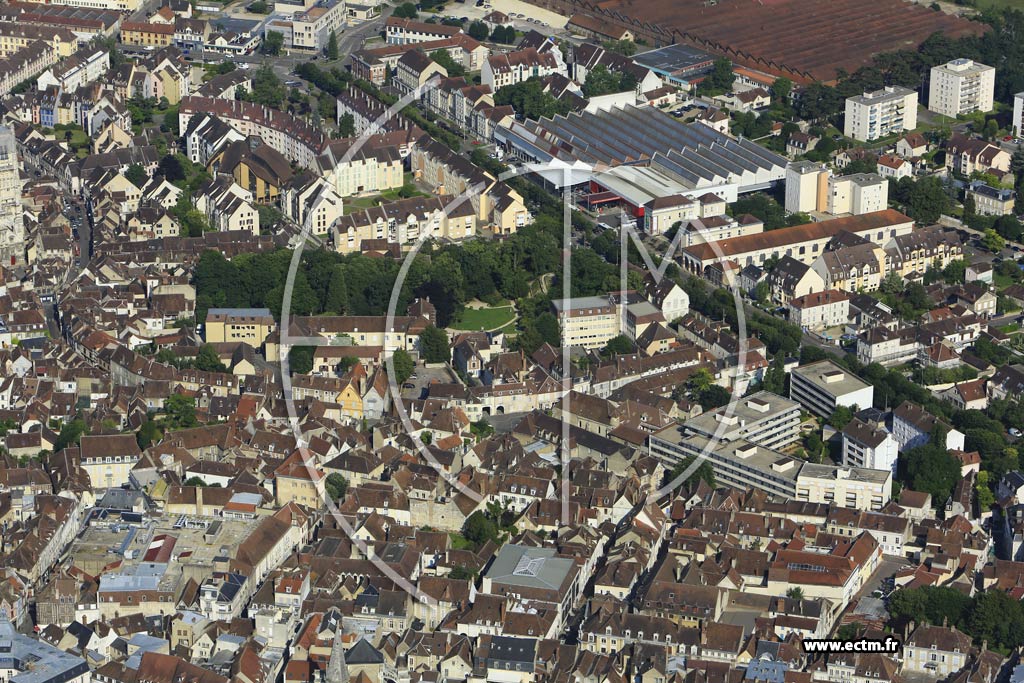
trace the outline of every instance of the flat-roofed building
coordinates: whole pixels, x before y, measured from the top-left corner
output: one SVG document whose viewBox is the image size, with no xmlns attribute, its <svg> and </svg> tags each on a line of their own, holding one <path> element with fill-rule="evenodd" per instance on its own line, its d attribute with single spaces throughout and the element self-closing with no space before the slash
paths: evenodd
<svg viewBox="0 0 1024 683">
<path fill-rule="evenodd" d="M 780 259 L 788 256 L 809 266 L 825 251 L 826 246 L 839 232 L 847 231 L 884 247 L 891 238 L 910 233 L 913 229 L 913 220 L 898 211 L 888 209 L 880 211 L 790 227 L 703 244 L 696 244 L 681 250 L 683 268 L 695 274 L 703 275 L 706 267 L 725 259 L 735 261 L 741 268 L 750 265 L 762 265 L 771 258 Z"/>
<path fill-rule="evenodd" d="M 269 334 L 276 329 L 276 324 L 270 310 L 266 308 L 212 308 L 207 311 L 205 323 L 205 338 L 208 343 L 245 342 L 254 347 L 261 346 Z"/>
<path fill-rule="evenodd" d="M 744 439 L 726 442 L 695 434 L 686 434 L 685 427 L 673 425 L 649 437 L 649 452 L 670 468 L 700 456 L 712 467 L 717 482 L 737 489 L 758 488 L 778 499 L 830 504 L 862 510 L 880 510 L 888 501 L 891 494 L 892 472 L 846 466 L 816 465 Z"/>
<path fill-rule="evenodd" d="M 838 406 L 867 408 L 873 405 L 873 386 L 865 382 L 851 373 L 828 359 L 793 369 L 790 374 L 790 397 L 798 402 L 811 412 L 829 418 Z"/>
<path fill-rule="evenodd" d="M 899 86 L 887 86 L 882 89 L 846 99 L 844 131 L 845 135 L 861 141 L 869 141 L 917 128 L 917 112 L 918 96 L 916 91 Z"/>
<path fill-rule="evenodd" d="M 562 331 L 562 344 L 566 346 L 578 346 L 588 349 L 604 347 L 609 340 L 620 333 L 620 316 L 617 306 L 607 298 L 593 296 L 554 300 L 552 306 Z"/>
<path fill-rule="evenodd" d="M 481 592 L 501 596 L 513 596 L 518 599 L 548 603 L 556 607 L 556 619 L 559 629 L 563 618 L 567 616 L 582 590 L 580 570 L 572 558 L 556 556 L 556 550 L 551 547 L 536 547 L 507 544 L 502 547 L 482 578 Z"/>
<path fill-rule="evenodd" d="M 800 407 L 798 403 L 766 391 L 761 391 L 738 400 L 733 407 L 723 406 L 707 412 L 685 422 L 683 426 L 686 432 L 727 441 L 742 439 L 771 448 L 783 448 L 799 439 Z"/>
<path fill-rule="evenodd" d="M 964 58 L 958 58 L 947 63 L 932 67 L 930 73 L 928 110 L 953 118 L 963 114 L 992 111 L 993 107 L 995 68 Z"/>
<path fill-rule="evenodd" d="M 854 418 L 842 431 L 842 461 L 843 465 L 873 469 L 890 470 L 894 471 L 897 461 L 899 444 L 891 432 L 882 427 Z"/>
</svg>

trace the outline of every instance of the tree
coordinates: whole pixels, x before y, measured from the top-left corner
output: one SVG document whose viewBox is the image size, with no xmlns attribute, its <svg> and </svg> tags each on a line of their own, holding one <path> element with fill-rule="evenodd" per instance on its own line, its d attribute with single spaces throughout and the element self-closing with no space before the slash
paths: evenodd
<svg viewBox="0 0 1024 683">
<path fill-rule="evenodd" d="M 53 449 L 55 453 L 60 451 L 69 446 L 78 444 L 82 435 L 86 434 L 88 430 L 87 426 L 84 420 L 77 418 L 69 422 L 63 424 L 54 445 Z"/>
<path fill-rule="evenodd" d="M 444 363 L 449 362 L 451 358 L 449 338 L 444 331 L 432 325 L 428 325 L 421 333 L 419 343 L 421 355 L 426 362 L 431 363 Z"/>
<path fill-rule="evenodd" d="M 474 20 L 469 26 L 467 30 L 467 34 L 474 39 L 480 41 L 486 41 L 490 34 L 490 31 L 485 23 L 479 20 Z"/>
<path fill-rule="evenodd" d="M 405 2 L 397 7 L 393 12 L 393 16 L 400 18 L 416 19 L 418 16 L 415 4 L 410 2 Z"/>
<path fill-rule="evenodd" d="M 775 394 L 782 395 L 785 393 L 785 374 L 783 358 L 782 354 L 776 354 L 764 376 L 761 387 L 764 390 Z"/>
<path fill-rule="evenodd" d="M 204 488 L 210 486 L 205 480 L 198 476 L 192 476 L 184 481 L 182 485 L 189 487 L 193 487 Z"/>
<path fill-rule="evenodd" d="M 182 164 L 177 156 L 168 154 L 163 157 L 158 165 L 156 174 L 164 177 L 165 180 L 172 183 L 186 179 L 186 174 Z"/>
<path fill-rule="evenodd" d="M 337 60 L 339 57 L 339 49 L 336 31 L 332 29 L 330 33 L 326 50 L 326 55 L 329 60 Z"/>
<path fill-rule="evenodd" d="M 250 12 L 257 14 L 266 14 L 269 12 L 269 8 L 268 3 L 263 0 L 256 0 L 250 4 L 248 8 Z"/>
<path fill-rule="evenodd" d="M 499 535 L 497 523 L 481 510 L 477 510 L 466 519 L 462 531 L 462 536 L 479 547 L 488 541 L 498 541 Z"/>
<path fill-rule="evenodd" d="M 514 27 L 508 26 L 496 25 L 492 31 L 490 37 L 490 41 L 495 43 L 508 44 L 514 43 L 516 36 Z"/>
<path fill-rule="evenodd" d="M 802 589 L 798 586 L 794 586 L 789 588 L 786 593 L 787 597 L 796 601 L 800 601 L 804 599 L 804 594 Z"/>
<path fill-rule="evenodd" d="M 1000 253 L 1005 247 L 1005 241 L 995 230 L 990 228 L 985 230 L 981 242 L 984 248 L 994 253 Z"/>
<path fill-rule="evenodd" d="M 720 58 L 714 61 L 712 72 L 701 81 L 698 85 L 697 92 L 701 94 L 714 95 L 721 94 L 730 90 L 735 79 L 732 62 L 726 58 Z"/>
<path fill-rule="evenodd" d="M 188 428 L 198 425 L 198 421 L 196 417 L 195 398 L 178 394 L 173 394 L 164 401 L 164 410 L 167 415 L 168 422 L 171 426 L 179 428 Z"/>
<path fill-rule="evenodd" d="M 994 140 L 998 135 L 999 128 L 998 123 L 995 118 L 989 118 L 986 122 L 984 128 L 984 136 L 986 140 Z"/>
<path fill-rule="evenodd" d="M 853 418 L 853 411 L 850 407 L 838 405 L 835 409 L 828 421 L 828 423 L 836 429 L 842 431 Z"/>
<path fill-rule="evenodd" d="M 340 315 L 344 315 L 348 308 L 348 290 L 343 268 L 337 267 L 333 269 L 323 304 L 323 311 Z"/>
<path fill-rule="evenodd" d="M 609 356 L 628 354 L 634 352 L 634 347 L 632 342 L 626 335 L 620 334 L 609 339 L 602 351 L 602 355 Z"/>
<path fill-rule="evenodd" d="M 695 457 L 691 457 L 680 462 L 669 472 L 665 476 L 664 485 L 671 485 L 675 483 L 674 488 L 679 488 L 685 485 L 690 486 L 694 485 L 702 480 L 712 487 L 715 487 L 715 481 L 714 472 L 710 462 L 705 460 L 683 480 L 677 482 L 682 475 L 690 468 L 696 459 Z"/>
<path fill-rule="evenodd" d="M 131 164 L 126 170 L 124 174 L 125 178 L 131 182 L 135 186 L 140 188 L 144 186 L 148 180 L 148 176 L 144 168 L 139 164 Z"/>
<path fill-rule="evenodd" d="M 214 347 L 210 344 L 203 344 L 200 348 L 196 356 L 195 365 L 198 370 L 213 372 L 227 372 L 228 368 L 222 363 Z"/>
<path fill-rule="evenodd" d="M 710 371 L 702 367 L 693 372 L 687 380 L 686 385 L 689 390 L 698 394 L 705 391 L 712 386 L 714 382 L 714 378 Z"/>
<path fill-rule="evenodd" d="M 325 481 L 325 492 L 331 500 L 336 502 L 344 499 L 346 493 L 349 485 L 344 476 L 336 472 L 328 475 Z"/>
<path fill-rule="evenodd" d="M 455 60 L 447 50 L 438 50 L 431 55 L 430 58 L 445 69 L 449 77 L 456 77 L 465 76 L 466 72 L 465 68 Z"/>
<path fill-rule="evenodd" d="M 950 455 L 945 447 L 945 433 L 939 434 L 942 430 L 938 428 L 932 435 L 932 442 L 902 453 L 901 462 L 906 472 L 906 481 L 912 489 L 931 493 L 934 503 L 945 504 L 956 482 L 960 479 L 960 462 Z"/>
<path fill-rule="evenodd" d="M 568 99 L 557 98 L 545 91 L 544 87 L 539 78 L 533 77 L 519 83 L 502 87 L 494 95 L 495 104 L 500 106 L 505 105 L 511 105 L 519 117 L 530 119 L 550 118 L 560 114 L 567 114 L 572 106 Z"/>
<path fill-rule="evenodd" d="M 345 112 L 338 119 L 338 133 L 340 137 L 352 137 L 355 133 L 355 124 L 353 114 Z"/>
<path fill-rule="evenodd" d="M 535 318 L 534 326 L 543 341 L 555 347 L 561 346 L 561 331 L 556 317 L 550 311 L 546 311 Z"/>
<path fill-rule="evenodd" d="M 397 349 L 392 356 L 392 363 L 394 368 L 395 378 L 395 382 L 400 386 L 405 383 L 414 372 L 415 366 L 413 359 L 404 349 Z"/>
<path fill-rule="evenodd" d="M 292 374 L 308 374 L 313 369 L 313 357 L 315 349 L 311 346 L 294 346 L 289 349 L 288 360 L 289 369 Z"/>
<path fill-rule="evenodd" d="M 773 101 L 788 106 L 789 97 L 792 91 L 793 84 L 791 80 L 784 77 L 780 77 L 775 80 L 771 87 L 771 93 Z"/>
<path fill-rule="evenodd" d="M 991 475 L 989 471 L 982 470 L 977 473 L 975 485 L 975 493 L 979 510 L 983 513 L 989 510 L 995 502 L 995 496 L 990 486 Z"/>
<path fill-rule="evenodd" d="M 610 41 L 605 41 L 602 45 L 606 50 L 620 54 L 626 57 L 631 57 L 637 53 L 637 46 L 635 42 L 631 40 L 623 39 L 624 40 Z"/>
<path fill-rule="evenodd" d="M 273 30 L 265 30 L 263 41 L 260 49 L 263 54 L 274 56 L 280 55 L 284 44 L 284 38 L 283 34 Z"/>
<path fill-rule="evenodd" d="M 162 438 L 162 431 L 158 423 L 150 418 L 148 418 L 140 427 L 136 435 L 136 440 L 140 448 L 144 450 Z"/>
<path fill-rule="evenodd" d="M 270 64 L 264 64 L 253 74 L 251 98 L 253 102 L 275 108 L 280 108 L 286 96 L 286 90 Z M 268 36 L 275 32 L 269 32 Z"/>
</svg>

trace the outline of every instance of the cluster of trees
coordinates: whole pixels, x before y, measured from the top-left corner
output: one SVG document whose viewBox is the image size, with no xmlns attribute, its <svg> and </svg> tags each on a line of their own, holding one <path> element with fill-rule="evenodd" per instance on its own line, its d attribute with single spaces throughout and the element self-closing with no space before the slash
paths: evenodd
<svg viewBox="0 0 1024 683">
<path fill-rule="evenodd" d="M 503 539 L 516 534 L 516 528 L 514 524 L 516 517 L 515 513 L 496 502 L 487 503 L 486 510 L 478 510 L 467 518 L 462 529 L 462 537 L 478 548 L 488 542 L 500 543 Z"/>
<path fill-rule="evenodd" d="M 677 401 L 688 396 L 701 405 L 704 410 L 709 410 L 726 405 L 732 399 L 729 391 L 720 385 L 715 384 L 715 379 L 706 368 L 699 368 L 691 375 L 684 384 L 679 386 L 673 391 L 672 398 Z"/>
<path fill-rule="evenodd" d="M 603 65 L 598 65 L 589 71 L 582 88 L 584 96 L 589 98 L 607 94 L 636 90 L 637 84 L 635 76 L 627 72 L 612 72 Z"/>
<path fill-rule="evenodd" d="M 808 223 L 812 221 L 807 214 L 799 213 L 787 214 L 783 206 L 773 197 L 763 193 L 755 193 L 740 198 L 727 208 L 731 216 L 740 216 L 746 214 L 752 215 L 763 221 L 765 231 Z"/>
<path fill-rule="evenodd" d="M 466 31 L 469 36 L 479 41 L 484 41 L 488 39 L 491 32 L 487 25 L 483 21 L 477 20 L 473 20 L 470 24 Z"/>
<path fill-rule="evenodd" d="M 918 179 L 904 177 L 897 180 L 890 179 L 889 195 L 891 200 L 897 202 L 902 208 L 905 214 L 915 219 L 918 223 L 927 224 L 934 224 L 943 213 L 947 213 L 953 204 L 946 187 L 940 179 L 934 176 L 926 176 Z"/>
<path fill-rule="evenodd" d="M 701 95 L 712 96 L 723 94 L 730 91 L 735 79 L 732 62 L 726 58 L 720 58 L 714 61 L 712 72 L 699 83 L 697 89 L 697 93 Z"/>
<path fill-rule="evenodd" d="M 879 289 L 879 299 L 905 320 L 915 320 L 932 308 L 932 304 L 922 283 L 918 282 L 905 282 L 897 273 L 890 273 L 881 281 Z"/>
<path fill-rule="evenodd" d="M 977 646 L 987 642 L 988 648 L 1005 653 L 1024 641 L 1024 607 L 1021 602 L 1002 591 L 992 590 L 977 593 L 972 597 L 956 589 L 947 587 L 928 586 L 920 588 L 901 589 L 891 596 L 888 606 L 892 618 L 905 623 L 912 620 L 918 623 L 948 624 L 971 636 Z"/>
<path fill-rule="evenodd" d="M 545 91 L 542 83 L 538 77 L 532 77 L 517 84 L 501 87 L 494 95 L 495 105 L 511 105 L 518 115 L 528 119 L 538 119 L 568 113 L 571 109 L 571 102 L 567 99 L 560 99 Z"/>
<path fill-rule="evenodd" d="M 270 56 L 276 56 L 280 55 L 284 44 L 284 35 L 277 31 L 268 30 L 265 33 L 260 49 L 260 53 Z"/>
<path fill-rule="evenodd" d="M 396 7 L 392 15 L 399 18 L 416 19 L 418 18 L 418 14 L 415 3 L 405 2 Z"/>
<path fill-rule="evenodd" d="M 506 44 L 514 44 L 517 38 L 517 34 L 515 30 L 512 26 L 508 26 L 496 25 L 490 34 L 490 41 L 495 43 Z"/>
<path fill-rule="evenodd" d="M 430 58 L 444 68 L 450 77 L 461 77 L 466 75 L 466 71 L 464 67 L 456 61 L 447 50 L 437 50 Z"/>
<path fill-rule="evenodd" d="M 336 472 L 327 476 L 325 483 L 325 491 L 328 497 L 334 501 L 339 501 L 343 500 L 347 491 L 349 485 L 344 476 Z"/>
</svg>

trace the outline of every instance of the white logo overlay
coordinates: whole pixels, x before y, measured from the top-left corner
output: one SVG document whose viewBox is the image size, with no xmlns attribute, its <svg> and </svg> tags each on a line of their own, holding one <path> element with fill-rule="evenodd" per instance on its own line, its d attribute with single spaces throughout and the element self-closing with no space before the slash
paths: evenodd
<svg viewBox="0 0 1024 683">
<path fill-rule="evenodd" d="M 302 329 L 292 327 L 291 300 L 296 276 L 312 225 L 311 217 L 305 221 L 294 249 L 286 278 L 280 320 L 280 356 L 282 383 L 290 424 L 308 473 L 315 479 L 317 464 L 308 449 L 300 427 L 299 415 L 293 400 L 288 352 L 294 347 L 324 345 L 324 338 L 316 336 L 302 336 Z M 520 163 L 503 172 L 496 180 L 500 183 L 516 177 L 542 173 L 549 177 L 563 176 L 563 243 L 561 265 L 561 297 L 572 298 L 572 255 L 573 241 L 571 181 L 578 174 L 597 170 L 579 162 L 571 165 L 557 159 L 544 163 Z M 570 477 L 570 444 L 573 431 L 570 398 L 573 382 L 571 349 L 563 343 L 561 350 L 562 370 L 559 405 L 561 409 L 560 464 L 556 494 L 561 504 L 561 522 L 564 526 L 574 522 L 570 517 L 571 482 Z M 396 378 L 393 357 L 389 353 L 385 360 L 393 408 L 421 458 L 451 487 L 454 495 L 461 495 L 478 504 L 485 503 L 485 497 L 445 469 L 420 437 L 410 418 Z M 381 573 L 421 603 L 435 607 L 436 601 L 373 552 L 330 496 L 325 496 L 326 509 L 362 555 L 370 560 Z M 684 231 L 680 229 L 660 262 L 648 250 L 635 226 L 625 221 L 621 227 L 620 285 L 624 296 L 627 290 L 628 250 L 630 239 L 641 256 L 645 267 L 657 284 L 662 281 L 669 263 L 680 248 Z M 435 78 L 399 99 L 362 132 L 337 163 L 345 163 L 354 157 L 373 136 L 383 132 L 383 126 L 438 86 L 440 79 Z M 712 438 L 700 453 L 671 481 L 649 493 L 642 505 L 657 504 L 693 475 L 717 446 L 727 421 L 721 421 Z M 386 314 L 385 337 L 395 329 L 395 318 L 401 290 L 415 257 L 432 236 L 424 230 L 405 254 L 392 290 Z M 740 290 L 732 277 L 729 287 L 736 305 L 739 339 L 738 368 L 745 369 L 748 350 L 745 314 Z M 488 187 L 482 183 L 470 187 L 447 203 L 441 213 L 446 217 L 465 202 L 477 199 Z M 729 403 L 723 408 L 727 417 L 732 415 L 739 398 L 738 383 L 734 381 Z M 710 242 L 720 262 L 727 262 L 717 244 Z M 615 174 L 615 167 L 601 167 L 600 172 Z"/>
</svg>

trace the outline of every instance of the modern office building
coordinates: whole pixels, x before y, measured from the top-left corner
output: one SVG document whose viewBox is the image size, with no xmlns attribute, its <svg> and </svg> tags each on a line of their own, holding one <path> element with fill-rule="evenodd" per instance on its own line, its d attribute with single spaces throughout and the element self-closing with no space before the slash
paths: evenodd
<svg viewBox="0 0 1024 683">
<path fill-rule="evenodd" d="M 848 371 L 829 360 L 825 360 L 796 368 L 790 374 L 790 398 L 797 401 L 809 411 L 821 416 L 828 417 L 840 406 L 867 408 L 873 405 L 873 386 L 863 381 Z"/>
<path fill-rule="evenodd" d="M 918 96 L 915 91 L 898 86 L 887 86 L 882 89 L 846 99 L 844 133 L 848 137 L 863 141 L 870 141 L 916 128 Z"/>
<path fill-rule="evenodd" d="M 731 408 L 727 405 L 704 413 L 684 423 L 684 432 L 727 442 L 743 439 L 768 448 L 782 448 L 799 439 L 800 407 L 798 403 L 766 391 L 762 391 L 741 399 Z"/>
<path fill-rule="evenodd" d="M 743 439 L 727 442 L 717 442 L 700 435 L 686 433 L 686 427 L 671 426 L 649 437 L 649 453 L 670 467 L 702 455 L 714 471 L 716 483 L 740 489 L 758 488 L 778 499 L 830 504 L 862 510 L 880 510 L 891 498 L 892 470 L 877 470 L 846 466 L 816 465 Z"/>
<path fill-rule="evenodd" d="M 959 115 L 974 112 L 987 112 L 993 110 L 993 99 L 995 75 L 995 68 L 960 57 L 944 64 L 931 67 L 930 76 L 928 110 L 953 118 Z"/>
</svg>

